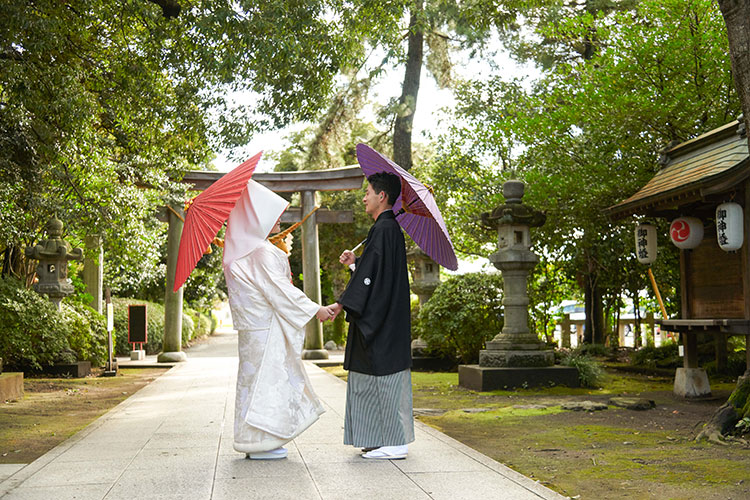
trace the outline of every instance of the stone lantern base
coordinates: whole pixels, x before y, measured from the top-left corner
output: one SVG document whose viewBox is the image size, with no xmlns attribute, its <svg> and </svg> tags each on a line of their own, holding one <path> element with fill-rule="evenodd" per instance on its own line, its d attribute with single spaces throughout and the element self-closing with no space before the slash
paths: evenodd
<svg viewBox="0 0 750 500">
<path fill-rule="evenodd" d="M 479 365 L 483 367 L 546 367 L 554 365 L 554 352 L 551 350 L 491 350 L 481 350 L 479 354 Z"/>
<path fill-rule="evenodd" d="M 578 375 L 578 370 L 574 367 L 553 366 L 537 367 L 488 367 L 477 365 L 459 365 L 459 386 L 481 392 L 503 389 L 550 386 L 560 385 L 570 387 L 579 387 L 580 383 Z"/>
</svg>

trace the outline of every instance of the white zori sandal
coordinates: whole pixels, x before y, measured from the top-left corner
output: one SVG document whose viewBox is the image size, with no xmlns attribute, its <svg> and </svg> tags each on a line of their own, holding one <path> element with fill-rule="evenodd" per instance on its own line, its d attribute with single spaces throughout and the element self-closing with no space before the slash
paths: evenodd
<svg viewBox="0 0 750 500">
<path fill-rule="evenodd" d="M 256 460 L 269 460 L 282 459 L 287 458 L 288 454 L 287 450 L 283 447 L 281 447 L 276 449 L 267 451 L 259 452 L 247 453 L 245 458 Z"/>
<path fill-rule="evenodd" d="M 383 446 L 372 450 L 362 454 L 362 457 L 366 459 L 393 460 L 405 459 L 407 457 L 408 449 L 408 445 L 402 445 L 400 446 Z"/>
</svg>

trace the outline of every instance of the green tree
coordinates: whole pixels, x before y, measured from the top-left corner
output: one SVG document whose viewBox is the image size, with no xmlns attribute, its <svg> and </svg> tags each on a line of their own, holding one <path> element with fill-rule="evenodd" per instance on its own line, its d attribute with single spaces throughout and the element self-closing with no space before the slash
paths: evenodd
<svg viewBox="0 0 750 500">
<path fill-rule="evenodd" d="M 442 147 L 435 171 L 455 165 L 486 164 L 474 173 L 474 185 L 489 184 L 492 194 L 474 196 L 464 189 L 446 195 L 458 203 L 455 212 L 486 210 L 471 206 L 477 197 L 492 198 L 502 179 L 515 173 L 529 184 L 524 201 L 547 212 L 547 224 L 533 233 L 539 249 L 559 255 L 570 278 L 577 280 L 587 302 L 587 341 L 603 342 L 604 329 L 604 298 L 606 290 L 622 288 L 616 281 L 624 253 L 633 267 L 632 230 L 610 223 L 602 210 L 639 189 L 656 171 L 658 150 L 673 140 L 686 140 L 736 117 L 739 105 L 731 84 L 731 73 L 721 41 L 726 34 L 717 7 L 708 0 L 685 1 L 641 1 L 633 11 L 584 11 L 536 28 L 546 40 L 564 40 L 565 56 L 554 60 L 530 90 L 497 77 L 464 85 L 459 94 L 462 104 L 458 118 L 463 130 L 453 130 Z M 470 233 L 459 237 L 478 248 L 490 238 L 483 240 L 460 224 L 452 226 L 459 232 Z M 582 40 L 593 45 L 582 52 L 571 49 Z M 505 171 L 484 162 L 497 161 Z"/>
<path fill-rule="evenodd" d="M 164 204 L 165 192 L 183 198 L 185 190 L 171 182 L 185 170 L 206 167 L 216 149 L 241 147 L 257 131 L 285 125 L 292 120 L 310 118 L 329 100 L 336 72 L 354 64 L 361 57 L 359 40 L 369 19 L 360 17 L 367 5 L 355 11 L 337 1 L 296 2 L 289 0 L 262 2 L 216 0 L 111 2 L 74 0 L 65 2 L 45 0 L 34 2 L 5 2 L 0 20 L 0 210 L 0 244 L 4 250 L 3 272 L 22 276 L 29 272 L 20 249 L 41 237 L 40 229 L 54 213 L 66 223 L 72 242 L 94 232 L 103 235 L 108 256 L 137 265 L 154 260 L 152 248 L 161 231 L 153 222 L 155 207 Z M 250 95 L 249 105 L 238 98 Z"/>
</svg>

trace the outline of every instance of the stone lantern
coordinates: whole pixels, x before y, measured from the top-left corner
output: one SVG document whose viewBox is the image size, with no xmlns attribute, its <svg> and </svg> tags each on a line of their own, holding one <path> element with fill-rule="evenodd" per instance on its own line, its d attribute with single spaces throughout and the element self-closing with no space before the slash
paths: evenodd
<svg viewBox="0 0 750 500">
<path fill-rule="evenodd" d="M 33 247 L 25 248 L 25 254 L 28 258 L 39 260 L 36 270 L 39 281 L 34 285 L 34 290 L 38 293 L 47 295 L 52 302 L 60 309 L 61 300 L 74 292 L 74 288 L 69 279 L 67 273 L 69 260 L 75 260 L 79 261 L 83 259 L 83 251 L 79 248 L 74 248 L 71 253 L 69 244 L 62 239 L 63 222 L 53 217 L 47 224 L 46 228 L 48 239 Z"/>
<path fill-rule="evenodd" d="M 407 256 L 412 264 L 412 277 L 411 290 L 418 295 L 420 308 L 428 301 L 440 283 L 440 266 L 419 248 L 416 248 L 408 252 Z M 413 358 L 424 357 L 427 345 L 420 337 L 412 341 L 411 346 Z"/>
<path fill-rule="evenodd" d="M 502 272 L 504 287 L 503 305 L 504 309 L 504 325 L 502 331 L 486 344 L 486 349 L 479 352 L 479 365 L 460 365 L 459 370 L 459 385 L 473 389 L 483 391 L 506 387 L 545 385 L 549 383 L 578 386 L 577 369 L 566 367 L 554 367 L 554 352 L 541 341 L 536 333 L 529 331 L 527 282 L 529 273 L 538 262 L 538 258 L 530 249 L 530 228 L 542 226 L 547 218 L 544 214 L 523 204 L 524 182 L 509 179 L 503 186 L 503 193 L 506 202 L 491 212 L 482 214 L 482 222 L 488 228 L 498 230 L 498 250 L 489 257 L 494 266 Z"/>
<path fill-rule="evenodd" d="M 412 272 L 412 279 L 411 290 L 417 294 L 420 306 L 427 302 L 434 292 L 440 283 L 440 266 L 436 263 L 426 254 L 421 249 L 417 248 L 408 252 L 407 257 L 413 263 Z"/>
</svg>

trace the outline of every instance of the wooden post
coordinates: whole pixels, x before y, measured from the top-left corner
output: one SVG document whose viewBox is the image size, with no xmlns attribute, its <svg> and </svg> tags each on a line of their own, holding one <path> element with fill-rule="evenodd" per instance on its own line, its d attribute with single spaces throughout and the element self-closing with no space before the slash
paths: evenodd
<svg viewBox="0 0 750 500">
<path fill-rule="evenodd" d="M 86 255 L 94 254 L 94 258 L 86 256 L 84 260 L 83 279 L 86 286 L 86 292 L 92 295 L 92 302 L 88 305 L 99 313 L 103 314 L 103 251 L 100 235 L 90 235 L 85 237 Z"/>
<path fill-rule="evenodd" d="M 181 351 L 182 329 L 183 287 L 179 288 L 177 292 L 173 292 L 175 280 L 177 260 L 180 240 L 184 223 L 176 214 L 182 211 L 182 207 L 172 206 L 172 210 L 167 211 L 169 224 L 167 244 L 167 266 L 165 300 L 165 318 L 163 348 L 158 357 L 159 362 L 187 361 L 185 353 Z"/>
<path fill-rule="evenodd" d="M 575 325 L 576 330 L 577 346 L 579 346 L 583 343 L 584 333 L 584 322 L 578 321 L 577 321 Z"/>
<path fill-rule="evenodd" d="M 302 225 L 302 250 L 303 272 L 303 286 L 305 293 L 310 299 L 319 304 L 321 303 L 321 296 L 318 230 L 316 214 L 312 214 Z M 314 317 L 306 326 L 304 346 L 302 354 L 302 359 L 328 359 L 328 352 L 323 347 L 323 338 L 322 325 L 318 319 Z M 315 206 L 315 191 L 302 191 L 301 213 L 308 214 Z"/>
<path fill-rule="evenodd" d="M 561 346 L 568 348 L 571 346 L 570 337 L 571 334 L 570 329 L 571 324 L 570 319 L 570 314 L 564 314 L 561 324 Z"/>
<path fill-rule="evenodd" d="M 653 347 L 655 344 L 656 338 L 655 321 L 653 312 L 648 312 L 646 316 L 646 321 L 647 325 L 651 332 L 651 342 L 648 341 L 648 331 L 646 337 L 647 345 Z M 665 316 L 664 319 L 668 319 Z"/>
<path fill-rule="evenodd" d="M 683 364 L 684 368 L 698 368 L 697 336 L 694 332 L 686 332 L 681 335 L 684 349 L 684 360 Z"/>
</svg>

